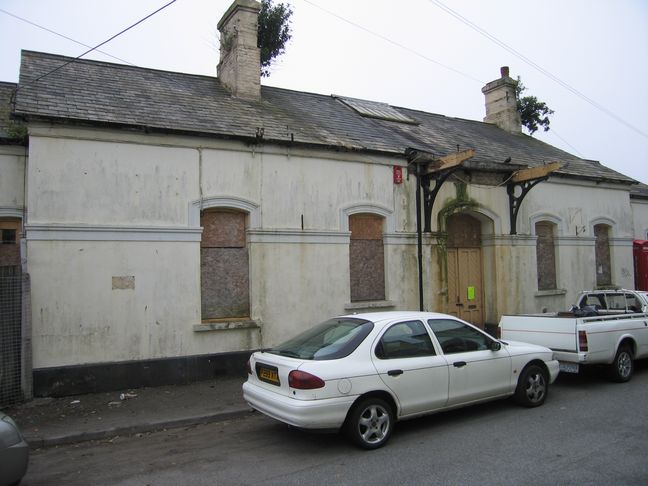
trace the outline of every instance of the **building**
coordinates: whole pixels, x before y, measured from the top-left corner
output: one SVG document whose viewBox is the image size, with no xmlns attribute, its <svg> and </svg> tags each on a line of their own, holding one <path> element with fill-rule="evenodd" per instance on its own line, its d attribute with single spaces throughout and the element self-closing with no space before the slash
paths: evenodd
<svg viewBox="0 0 648 486">
<path fill-rule="evenodd" d="M 370 101 L 261 86 L 256 38 L 257 1 L 236 0 L 218 24 L 223 42 L 217 78 L 153 70 L 24 50 L 18 86 L 1 84 L 0 91 L 16 122 L 28 127 L 28 145 L 12 135 L 0 147 L 0 221 L 31 280 L 31 315 L 34 391 L 38 395 L 104 390 L 191 380 L 241 370 L 250 350 L 274 344 L 332 315 L 372 309 L 430 309 L 456 314 L 485 328 L 496 324 L 503 313 L 534 312 L 568 308 L 579 290 L 601 286 L 633 287 L 632 241 L 638 224 L 646 224 L 646 205 L 629 197 L 635 181 L 596 162 L 581 159 L 523 134 L 515 106 L 515 83 L 504 68 L 500 77 L 484 87 L 486 114 L 485 122 L 460 119 Z"/>
<path fill-rule="evenodd" d="M 631 189 L 630 197 L 633 217 L 633 225 L 635 229 L 634 238 L 641 240 L 648 240 L 648 185 L 639 183 Z"/>
</svg>

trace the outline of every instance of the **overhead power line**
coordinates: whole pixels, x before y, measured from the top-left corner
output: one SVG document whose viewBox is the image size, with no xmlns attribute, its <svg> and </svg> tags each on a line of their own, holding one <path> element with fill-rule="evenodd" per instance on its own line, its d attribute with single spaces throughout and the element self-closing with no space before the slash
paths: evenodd
<svg viewBox="0 0 648 486">
<path fill-rule="evenodd" d="M 648 139 L 648 133 L 641 130 L 625 120 L 618 115 L 582 93 L 533 61 L 502 41 L 497 38 L 459 13 L 447 6 L 439 0 L 427 0 L 431 3 L 435 5 L 471 28 L 540 72 L 561 86 L 620 123 L 644 137 Z"/>
<path fill-rule="evenodd" d="M 143 22 L 176 2 L 176 0 L 171 0 L 171 1 L 159 8 L 113 36 L 94 47 L 91 48 L 75 58 L 66 62 L 54 69 L 42 75 L 35 79 L 17 87 L 14 91 L 14 97 L 16 92 L 28 86 L 32 85 L 68 65 L 77 61 L 89 53 L 96 50 L 121 35 L 135 27 Z"/>
<path fill-rule="evenodd" d="M 87 48 L 93 48 L 89 45 L 76 40 L 70 37 L 55 31 L 54 30 L 38 24 L 22 17 L 0 8 L 0 12 L 28 24 L 50 33 L 67 40 Z M 128 61 L 112 55 L 106 52 L 99 49 L 95 48 L 96 51 L 113 59 L 123 62 L 123 63 L 133 65 L 133 64 Z"/>
<path fill-rule="evenodd" d="M 309 0 L 302 0 L 306 3 L 352 26 L 372 35 L 413 54 L 429 62 L 436 64 L 461 76 L 467 78 L 484 86 L 485 83 L 466 73 L 451 67 L 410 48 L 391 39 L 381 34 L 371 30 L 361 25 L 343 17 Z"/>
</svg>

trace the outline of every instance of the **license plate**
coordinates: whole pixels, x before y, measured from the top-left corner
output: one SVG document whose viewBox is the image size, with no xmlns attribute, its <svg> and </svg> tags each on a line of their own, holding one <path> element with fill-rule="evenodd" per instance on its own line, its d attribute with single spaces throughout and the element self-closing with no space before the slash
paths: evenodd
<svg viewBox="0 0 648 486">
<path fill-rule="evenodd" d="M 570 373 L 578 373 L 579 371 L 579 364 L 577 363 L 565 362 L 560 361 L 562 362 L 559 362 L 559 368 L 561 372 Z"/>
<path fill-rule="evenodd" d="M 278 370 L 275 369 L 271 369 L 263 367 L 259 367 L 258 372 L 258 376 L 260 380 L 274 385 L 280 385 L 278 374 Z"/>
</svg>

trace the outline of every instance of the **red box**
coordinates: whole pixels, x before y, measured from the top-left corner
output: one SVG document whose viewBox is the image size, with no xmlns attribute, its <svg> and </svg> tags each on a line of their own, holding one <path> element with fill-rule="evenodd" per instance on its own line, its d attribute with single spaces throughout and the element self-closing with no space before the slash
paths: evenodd
<svg viewBox="0 0 648 486">
<path fill-rule="evenodd" d="M 393 169 L 393 180 L 394 184 L 401 184 L 403 181 L 403 168 L 400 166 L 394 166 Z"/>
<path fill-rule="evenodd" d="M 648 290 L 648 241 L 644 240 L 634 240 L 633 245 L 634 270 L 635 272 L 635 290 Z"/>
</svg>

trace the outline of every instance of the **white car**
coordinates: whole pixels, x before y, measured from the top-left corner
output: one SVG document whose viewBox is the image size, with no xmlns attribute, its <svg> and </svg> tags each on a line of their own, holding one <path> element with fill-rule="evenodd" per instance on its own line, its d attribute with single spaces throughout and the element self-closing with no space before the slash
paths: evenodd
<svg viewBox="0 0 648 486">
<path fill-rule="evenodd" d="M 474 326 L 449 315 L 420 312 L 380 312 L 335 317 L 274 348 L 253 353 L 248 363 L 248 378 L 243 387 L 244 398 L 251 407 L 273 418 L 299 428 L 344 430 L 352 441 L 363 448 L 374 449 L 383 446 L 391 435 L 395 421 L 514 395 L 520 404 L 529 407 L 541 406 L 547 397 L 549 384 L 555 380 L 559 372 L 559 365 L 548 348 L 529 344 L 498 341 Z"/>
</svg>

